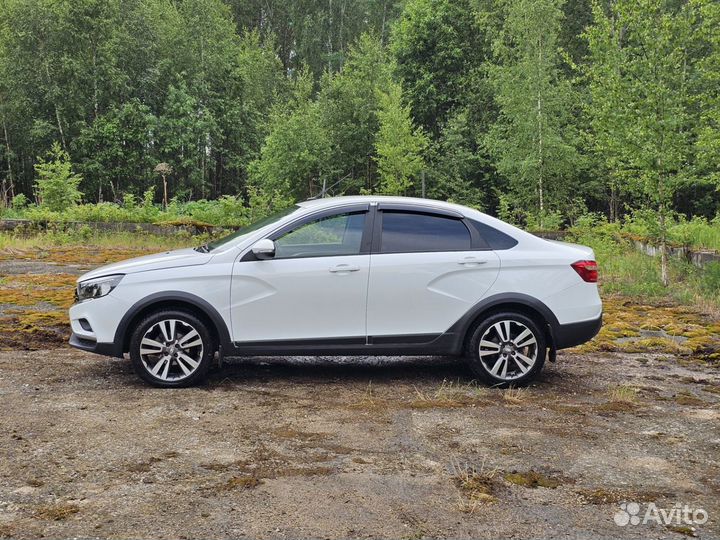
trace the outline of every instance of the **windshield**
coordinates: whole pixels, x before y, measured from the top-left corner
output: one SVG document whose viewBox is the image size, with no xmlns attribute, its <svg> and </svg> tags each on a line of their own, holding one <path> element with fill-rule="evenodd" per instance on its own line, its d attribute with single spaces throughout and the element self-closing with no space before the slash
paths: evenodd
<svg viewBox="0 0 720 540">
<path fill-rule="evenodd" d="M 208 243 L 195 249 L 199 250 L 197 251 L 206 252 L 211 251 L 232 241 L 245 235 L 258 230 L 294 212 L 299 209 L 299 206 L 295 205 L 291 207 L 275 213 L 263 219 L 237 230 L 231 234 Z"/>
</svg>

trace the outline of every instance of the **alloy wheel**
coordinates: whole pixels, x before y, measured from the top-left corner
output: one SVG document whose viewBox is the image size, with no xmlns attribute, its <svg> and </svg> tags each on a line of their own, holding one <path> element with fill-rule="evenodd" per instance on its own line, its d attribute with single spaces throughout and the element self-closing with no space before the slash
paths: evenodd
<svg viewBox="0 0 720 540">
<path fill-rule="evenodd" d="M 537 361 L 538 351 L 538 344 L 535 334 L 524 324 L 514 320 L 507 319 L 499 321 L 487 328 L 480 339 L 479 348 L 479 357 L 484 369 L 495 378 L 506 381 L 512 381 L 521 377 L 531 370 Z"/>
<path fill-rule="evenodd" d="M 193 374 L 200 366 L 203 355 L 203 340 L 197 329 L 187 322 L 177 319 L 164 319 L 152 325 L 144 334 L 140 344 L 140 358 L 147 372 L 153 376 L 163 381 L 178 381 L 186 378 Z"/>
</svg>

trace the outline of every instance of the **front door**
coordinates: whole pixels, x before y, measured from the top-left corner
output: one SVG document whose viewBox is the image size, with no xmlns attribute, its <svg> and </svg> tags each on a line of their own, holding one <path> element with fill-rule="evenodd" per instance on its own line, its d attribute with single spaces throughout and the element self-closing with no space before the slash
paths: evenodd
<svg viewBox="0 0 720 540">
<path fill-rule="evenodd" d="M 368 211 L 362 210 L 334 214 L 307 220 L 271 239 L 275 240 L 276 250 L 274 258 L 266 260 L 237 260 L 234 265 L 231 292 L 231 312 L 233 339 L 236 343 L 262 341 L 307 340 L 329 340 L 343 338 L 358 338 L 364 342 L 366 334 L 366 310 L 369 256 L 361 249 Z"/>
</svg>

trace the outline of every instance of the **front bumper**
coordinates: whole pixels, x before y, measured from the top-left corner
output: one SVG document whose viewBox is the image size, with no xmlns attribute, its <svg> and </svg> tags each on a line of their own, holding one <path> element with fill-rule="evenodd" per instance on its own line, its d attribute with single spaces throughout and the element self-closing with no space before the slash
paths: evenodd
<svg viewBox="0 0 720 540">
<path fill-rule="evenodd" d="M 104 343 L 85 338 L 74 333 L 72 333 L 68 343 L 73 347 L 85 351 L 107 356 L 122 357 L 123 355 L 121 347 L 117 347 L 114 343 Z"/>
<path fill-rule="evenodd" d="M 599 331 L 602 326 L 602 312 L 598 318 L 580 322 L 561 325 L 557 326 L 553 333 L 555 348 L 558 350 L 576 346 L 591 340 Z"/>
</svg>

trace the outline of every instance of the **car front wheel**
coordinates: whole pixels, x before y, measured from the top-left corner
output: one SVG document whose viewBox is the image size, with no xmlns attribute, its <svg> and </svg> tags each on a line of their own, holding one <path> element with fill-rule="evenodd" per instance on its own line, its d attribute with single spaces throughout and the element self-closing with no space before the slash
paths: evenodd
<svg viewBox="0 0 720 540">
<path fill-rule="evenodd" d="M 475 329 L 468 343 L 466 354 L 469 366 L 476 375 L 488 384 L 501 387 L 526 385 L 540 373 L 545 360 L 546 344 L 544 334 L 536 322 L 523 314 L 514 312 L 495 313 L 481 322 Z"/>
<path fill-rule="evenodd" d="M 145 381 L 155 386 L 164 387 L 182 387 L 191 385 L 201 380 L 206 374 L 212 363 L 215 347 L 211 333 L 204 322 L 189 312 L 174 310 L 163 310 L 154 313 L 142 320 L 135 329 L 131 337 L 129 351 L 134 370 Z"/>
</svg>

